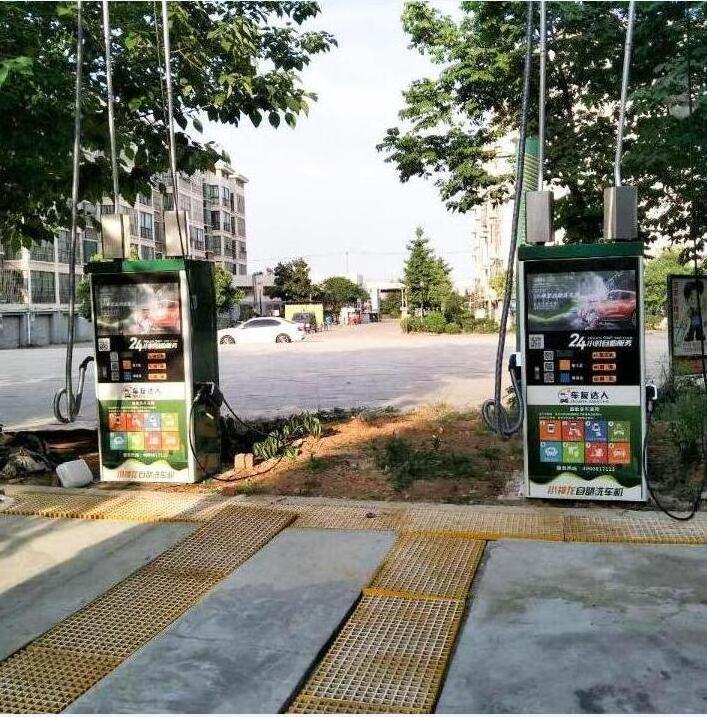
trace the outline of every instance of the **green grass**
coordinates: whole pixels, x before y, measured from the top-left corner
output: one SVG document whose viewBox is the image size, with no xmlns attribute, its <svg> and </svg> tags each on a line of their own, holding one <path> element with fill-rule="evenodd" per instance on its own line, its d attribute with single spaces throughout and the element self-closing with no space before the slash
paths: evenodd
<svg viewBox="0 0 707 717">
<path fill-rule="evenodd" d="M 378 451 L 376 458 L 377 466 L 387 474 L 395 490 L 403 490 L 417 480 L 456 479 L 468 479 L 478 475 L 478 469 L 475 462 L 471 456 L 440 450 L 431 450 L 413 447 L 409 442 L 399 438 L 391 438 L 385 444 L 382 451 Z"/>
</svg>

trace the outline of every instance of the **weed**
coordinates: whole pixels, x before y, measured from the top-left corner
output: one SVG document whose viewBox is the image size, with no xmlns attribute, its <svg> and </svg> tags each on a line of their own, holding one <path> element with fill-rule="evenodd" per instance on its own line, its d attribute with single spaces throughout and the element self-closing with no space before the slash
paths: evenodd
<svg viewBox="0 0 707 717">
<path fill-rule="evenodd" d="M 323 472 L 327 468 L 329 464 L 328 460 L 311 455 L 309 460 L 307 464 L 308 469 L 313 473 L 316 474 Z"/>
<path fill-rule="evenodd" d="M 390 480 L 395 490 L 401 490 L 410 486 L 415 480 L 431 480 L 445 478 L 466 479 L 477 475 L 477 468 L 472 458 L 468 455 L 436 450 L 415 449 L 406 441 L 397 437 L 388 440 L 385 444 L 382 452 L 378 452 L 376 460 L 378 467 L 390 475 Z"/>
<path fill-rule="evenodd" d="M 502 452 L 498 447 L 492 446 L 485 446 L 487 447 L 482 447 L 479 451 L 481 455 L 485 458 L 490 461 L 495 461 L 501 458 Z"/>
</svg>

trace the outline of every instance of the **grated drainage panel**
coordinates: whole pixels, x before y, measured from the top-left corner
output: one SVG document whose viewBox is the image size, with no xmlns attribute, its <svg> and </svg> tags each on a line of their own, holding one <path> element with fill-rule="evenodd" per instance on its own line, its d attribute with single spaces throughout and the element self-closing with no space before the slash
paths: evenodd
<svg viewBox="0 0 707 717">
<path fill-rule="evenodd" d="M 176 493 L 166 493 L 139 491 L 128 492 L 109 491 L 104 494 L 92 493 L 29 492 L 17 494 L 15 503 L 1 512 L 12 515 L 33 515 L 52 518 L 98 519 L 144 522 L 199 522 L 207 520 L 217 514 L 224 504 L 213 499 Z"/>
<path fill-rule="evenodd" d="M 485 542 L 462 538 L 401 535 L 367 588 L 356 608 L 289 708 L 290 713 L 430 713 L 434 707 L 462 618 L 470 585 L 483 553 Z"/>
<path fill-rule="evenodd" d="M 464 609 L 463 601 L 364 596 L 336 639 L 288 711 L 296 713 L 347 712 L 365 712 L 430 713 L 433 709 Z"/>
<path fill-rule="evenodd" d="M 226 506 L 201 528 L 151 563 L 145 566 L 45 633 L 29 645 L 0 664 L 0 712 L 59 712 L 112 670 L 134 651 L 154 637 L 190 608 L 209 590 L 294 520 L 295 515 L 266 509 Z"/>
<path fill-rule="evenodd" d="M 572 542 L 603 542 L 673 544 L 707 544 L 707 521 L 701 516 L 697 516 L 688 523 L 674 521 L 666 516 L 646 513 L 637 513 L 631 516 L 626 515 L 620 516 L 568 515 L 564 516 L 564 540 Z"/>
<path fill-rule="evenodd" d="M 483 541 L 449 537 L 430 537 L 415 535 L 402 535 L 398 539 L 376 574 L 370 586 L 364 589 L 364 595 L 393 596 L 415 598 L 440 598 L 464 600 L 468 592 L 471 581 L 481 559 L 485 545 Z"/>
</svg>

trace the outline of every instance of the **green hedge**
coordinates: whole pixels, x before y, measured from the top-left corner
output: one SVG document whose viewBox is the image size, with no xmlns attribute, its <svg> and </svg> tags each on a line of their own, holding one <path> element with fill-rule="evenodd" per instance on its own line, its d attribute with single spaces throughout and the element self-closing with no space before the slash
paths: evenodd
<svg viewBox="0 0 707 717">
<path fill-rule="evenodd" d="M 499 326 L 493 319 L 476 319 L 469 317 L 464 318 L 461 323 L 453 322 L 447 322 L 444 316 L 439 312 L 431 312 L 423 317 L 411 316 L 401 319 L 401 329 L 406 333 L 424 332 L 437 334 L 484 333 L 498 333 Z"/>
</svg>

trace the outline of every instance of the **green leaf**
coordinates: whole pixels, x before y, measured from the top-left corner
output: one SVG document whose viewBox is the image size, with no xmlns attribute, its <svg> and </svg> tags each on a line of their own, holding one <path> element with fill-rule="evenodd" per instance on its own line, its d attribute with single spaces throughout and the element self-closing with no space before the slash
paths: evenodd
<svg viewBox="0 0 707 717">
<path fill-rule="evenodd" d="M 192 123 L 196 131 L 200 133 L 203 133 L 203 126 L 201 122 L 198 118 L 197 119 L 196 117 L 192 119 Z"/>
<path fill-rule="evenodd" d="M 274 112 L 270 112 L 268 116 L 268 120 L 271 125 L 275 128 L 278 128 L 280 124 L 280 117 L 278 113 Z"/>
</svg>

